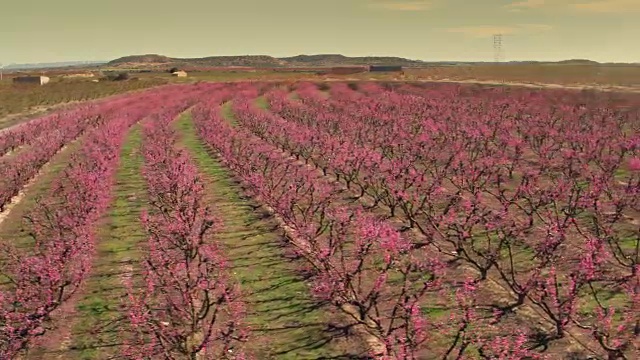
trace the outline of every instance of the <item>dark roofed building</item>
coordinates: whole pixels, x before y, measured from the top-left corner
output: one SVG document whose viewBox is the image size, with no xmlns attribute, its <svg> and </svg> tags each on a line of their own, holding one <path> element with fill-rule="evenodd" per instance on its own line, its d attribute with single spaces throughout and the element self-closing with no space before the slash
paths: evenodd
<svg viewBox="0 0 640 360">
<path fill-rule="evenodd" d="M 369 66 L 369 71 L 372 72 L 402 72 L 403 70 L 402 66 L 392 65 L 373 65 Z"/>
<path fill-rule="evenodd" d="M 348 74 L 352 74 L 366 72 L 367 68 L 363 66 L 344 66 L 340 67 L 334 67 L 330 68 L 327 72 L 329 74 L 337 74 L 337 75 L 341 74 L 345 75 Z"/>
<path fill-rule="evenodd" d="M 50 78 L 46 76 L 20 76 L 13 78 L 13 83 L 20 84 L 35 84 L 42 85 L 47 84 L 50 80 Z"/>
</svg>

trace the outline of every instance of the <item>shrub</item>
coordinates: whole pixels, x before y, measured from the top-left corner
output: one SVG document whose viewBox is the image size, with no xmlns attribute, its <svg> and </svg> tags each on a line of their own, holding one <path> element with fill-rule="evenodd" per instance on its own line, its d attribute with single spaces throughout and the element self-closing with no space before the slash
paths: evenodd
<svg viewBox="0 0 640 360">
<path fill-rule="evenodd" d="M 113 80 L 115 81 L 119 81 L 128 80 L 129 78 L 129 74 L 125 72 L 121 72 L 123 73 L 119 73 Z"/>
</svg>

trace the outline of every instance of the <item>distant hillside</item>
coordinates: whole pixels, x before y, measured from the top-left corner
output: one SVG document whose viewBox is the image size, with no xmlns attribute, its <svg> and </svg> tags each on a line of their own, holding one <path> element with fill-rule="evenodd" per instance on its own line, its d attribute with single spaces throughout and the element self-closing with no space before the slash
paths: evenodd
<svg viewBox="0 0 640 360">
<path fill-rule="evenodd" d="M 289 57 L 279 58 L 263 55 L 225 56 L 215 56 L 199 58 L 172 58 L 155 54 L 141 55 L 127 56 L 110 61 L 107 65 L 122 67 L 134 65 L 139 66 L 197 66 L 220 67 L 246 67 L 267 68 L 290 67 L 319 67 L 353 65 L 374 65 L 385 64 L 407 66 L 415 66 L 426 65 L 421 61 L 408 59 L 397 57 L 349 57 L 338 54 L 304 55 Z"/>
<path fill-rule="evenodd" d="M 285 67 L 289 65 L 286 62 L 270 56 L 260 55 L 247 55 L 243 56 L 216 56 L 200 58 L 185 59 L 173 58 L 174 62 L 179 64 L 204 66 L 237 67 Z"/>
<path fill-rule="evenodd" d="M 595 61 L 584 59 L 570 59 L 568 60 L 559 61 L 556 63 L 560 64 L 569 65 L 598 65 L 599 63 Z"/>
<path fill-rule="evenodd" d="M 57 68 L 68 67 L 88 66 L 105 64 L 107 61 L 71 61 L 69 62 L 64 62 L 42 63 L 13 64 L 6 65 L 3 69 L 10 70 L 35 69 Z"/>
<path fill-rule="evenodd" d="M 216 56 L 197 58 L 174 58 L 153 54 L 127 56 L 113 60 L 106 64 L 111 67 L 128 68 L 141 68 L 194 67 L 238 67 L 261 68 L 309 68 L 339 66 L 386 65 L 398 65 L 406 67 L 445 66 L 473 66 L 496 65 L 496 62 L 484 61 L 431 61 L 413 60 L 399 57 L 379 56 L 353 57 L 337 54 L 300 55 L 280 58 L 264 55 Z M 637 64 L 623 63 L 599 63 L 595 61 L 584 59 L 571 59 L 559 61 L 508 61 L 500 64 L 505 65 L 579 65 L 600 66 L 604 65 L 611 66 L 637 66 Z"/>
<path fill-rule="evenodd" d="M 383 57 L 379 56 L 357 57 L 349 57 L 338 54 L 321 54 L 317 55 L 300 55 L 291 57 L 279 58 L 293 66 L 325 66 L 348 65 L 388 65 L 415 66 L 421 66 L 426 64 L 425 62 L 418 60 L 414 60 L 398 57 Z"/>
<path fill-rule="evenodd" d="M 154 54 L 147 54 L 145 55 L 135 55 L 122 57 L 115 60 L 109 62 L 108 65 L 113 65 L 125 63 L 170 63 L 174 61 L 174 59 L 165 56 Z"/>
<path fill-rule="evenodd" d="M 343 66 L 381 65 L 399 65 L 407 67 L 440 66 L 472 66 L 495 65 L 495 62 L 483 61 L 428 61 L 414 60 L 398 57 L 369 56 L 365 57 L 350 57 L 338 54 L 299 55 L 295 56 L 278 58 L 265 55 L 219 56 L 196 58 L 176 58 L 155 54 L 146 54 L 121 57 L 111 61 L 78 61 L 47 63 L 15 64 L 4 65 L 4 69 L 8 71 L 62 68 L 89 68 L 104 65 L 113 68 L 148 68 L 165 69 L 171 67 L 182 67 L 186 68 L 201 67 L 205 68 L 230 67 L 263 68 L 315 68 L 320 67 Z M 500 64 L 507 65 L 533 65 L 606 66 L 638 66 L 640 63 L 601 63 L 586 59 L 570 59 L 555 62 L 551 61 L 508 61 Z"/>
</svg>

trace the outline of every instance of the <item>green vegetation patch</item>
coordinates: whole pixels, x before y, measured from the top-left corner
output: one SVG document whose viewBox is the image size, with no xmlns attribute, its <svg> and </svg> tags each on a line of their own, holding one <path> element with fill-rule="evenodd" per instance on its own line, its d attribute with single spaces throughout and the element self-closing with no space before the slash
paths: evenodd
<svg viewBox="0 0 640 360">
<path fill-rule="evenodd" d="M 222 115 L 231 125 L 235 126 L 239 123 L 238 122 L 233 112 L 232 103 L 231 101 L 228 101 L 221 106 Z"/>
<path fill-rule="evenodd" d="M 121 311 L 121 306 L 127 294 L 122 281 L 127 276 L 132 275 L 139 267 L 138 263 L 140 258 L 139 245 L 145 238 L 145 232 L 140 221 L 140 216 L 147 203 L 146 183 L 141 173 L 143 158 L 140 152 L 141 136 L 141 127 L 135 126 L 129 134 L 121 151 L 120 166 L 117 172 L 113 203 L 98 238 L 96 259 L 91 276 L 86 283 L 82 299 L 77 303 L 71 342 L 63 351 L 74 354 L 68 358 L 81 359 L 104 359 L 116 352 L 122 335 L 119 330 L 125 315 Z"/>
<path fill-rule="evenodd" d="M 207 191 L 210 196 L 212 207 L 222 219 L 224 227 L 218 237 L 233 265 L 232 270 L 244 293 L 249 310 L 248 321 L 252 330 L 251 339 L 247 345 L 250 351 L 259 359 L 292 359 L 349 358 L 349 354 L 362 352 L 361 346 L 352 340 L 341 339 L 341 334 L 329 329 L 329 312 L 310 297 L 308 285 L 295 271 L 298 264 L 285 258 L 281 240 L 272 222 L 261 218 L 254 210 L 250 202 L 242 197 L 240 187 L 218 161 L 211 157 L 204 143 L 198 138 L 190 115 L 184 115 L 177 124 L 183 136 L 181 143 L 190 152 L 207 183 Z"/>
<path fill-rule="evenodd" d="M 267 100 L 264 96 L 259 96 L 261 97 L 257 97 L 255 101 L 256 106 L 262 109 L 267 110 L 269 109 L 269 104 Z"/>
</svg>

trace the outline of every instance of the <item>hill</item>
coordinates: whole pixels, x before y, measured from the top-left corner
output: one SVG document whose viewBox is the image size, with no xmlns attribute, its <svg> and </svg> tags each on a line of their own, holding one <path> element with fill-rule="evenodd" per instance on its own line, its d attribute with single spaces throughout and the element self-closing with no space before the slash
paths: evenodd
<svg viewBox="0 0 640 360">
<path fill-rule="evenodd" d="M 570 60 L 565 60 L 557 62 L 558 64 L 571 65 L 598 65 L 599 63 L 595 61 L 584 59 L 568 59 Z"/>
<path fill-rule="evenodd" d="M 414 60 L 398 57 L 382 57 L 378 56 L 358 57 L 349 57 L 339 54 L 320 54 L 318 55 L 300 55 L 289 57 L 280 58 L 280 60 L 286 61 L 291 66 L 329 66 L 352 65 L 378 65 L 389 64 L 407 66 L 421 66 L 426 64 L 425 62 L 418 60 Z"/>
<path fill-rule="evenodd" d="M 39 63 L 14 64 L 10 64 L 3 67 L 6 70 L 13 70 L 36 69 L 52 68 L 75 67 L 79 67 L 101 65 L 106 63 L 106 61 L 70 61 L 66 62 Z"/>
<path fill-rule="evenodd" d="M 196 67 L 236 67 L 259 68 L 309 68 L 341 66 L 388 65 L 399 65 L 405 67 L 443 66 L 472 66 L 495 65 L 495 62 L 485 61 L 427 61 L 407 59 L 402 57 L 378 56 L 351 57 L 340 54 L 333 54 L 299 55 L 288 57 L 274 57 L 265 55 L 214 56 L 198 58 L 174 58 L 156 54 L 147 54 L 145 55 L 135 55 L 118 58 L 107 63 L 108 67 L 129 68 L 137 68 Z M 502 62 L 503 65 L 561 65 L 574 66 L 578 65 L 597 66 L 635 66 L 639 64 L 627 63 L 602 63 L 585 59 L 571 59 L 559 61 L 539 61 L 531 60 Z"/>
<path fill-rule="evenodd" d="M 108 65 L 113 65 L 127 63 L 138 63 L 157 64 L 161 64 L 172 63 L 174 60 L 171 58 L 165 56 L 154 54 L 148 54 L 144 55 L 134 55 L 122 57 L 115 60 L 109 62 Z"/>
<path fill-rule="evenodd" d="M 196 66 L 219 67 L 244 67 L 267 68 L 292 67 L 325 67 L 332 66 L 389 64 L 407 66 L 418 66 L 425 65 L 424 61 L 413 60 L 397 57 L 349 57 L 337 54 L 301 55 L 280 58 L 264 55 L 222 56 L 215 56 L 199 58 L 172 58 L 155 54 L 148 54 L 144 55 L 136 55 L 123 57 L 110 61 L 107 65 L 122 67 L 135 65 L 136 66 Z"/>
</svg>

